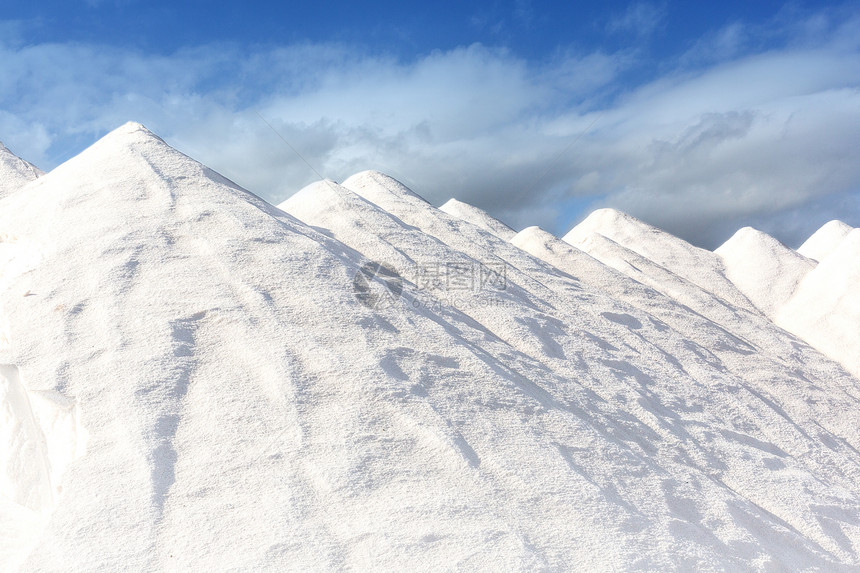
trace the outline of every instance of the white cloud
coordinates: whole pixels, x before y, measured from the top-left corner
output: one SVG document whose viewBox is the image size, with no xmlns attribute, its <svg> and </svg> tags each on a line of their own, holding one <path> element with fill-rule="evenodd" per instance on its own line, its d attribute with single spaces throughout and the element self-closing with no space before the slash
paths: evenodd
<svg viewBox="0 0 860 573">
<path fill-rule="evenodd" d="M 738 222 L 776 229 L 784 219 L 781 238 L 791 243 L 825 221 L 820 218 L 838 216 L 860 226 L 860 163 L 854 150 L 860 149 L 860 52 L 844 28 L 858 22 L 844 17 L 842 27 L 829 26 L 816 43 L 806 31 L 803 41 L 742 56 L 745 32 L 727 30 L 714 36 L 730 47 L 714 63 L 701 68 L 702 58 L 680 58 L 677 69 L 619 97 L 625 71 L 637 63 L 632 53 L 559 54 L 552 60 L 536 65 L 506 51 L 474 45 L 405 62 L 344 46 L 306 44 L 248 51 L 234 45 L 204 46 L 162 57 L 89 45 L 0 45 L 0 137 L 17 153 L 47 169 L 71 155 L 127 119 L 141 121 L 176 146 L 275 203 L 317 177 L 259 118 L 260 112 L 318 171 L 337 180 L 368 167 L 388 172 L 437 203 L 455 195 L 520 225 L 538 224 L 562 234 L 575 216 L 566 206 L 588 195 L 712 247 Z M 797 221 L 804 209 L 812 215 L 806 228 Z"/>
<path fill-rule="evenodd" d="M 606 25 L 606 29 L 609 33 L 618 34 L 631 34 L 640 38 L 647 37 L 663 27 L 667 15 L 665 5 L 639 1 L 629 4 L 625 11 L 614 15 Z"/>
<path fill-rule="evenodd" d="M 860 92 L 855 78 L 860 77 L 860 54 L 820 51 L 776 53 L 742 59 L 682 80 L 664 80 L 645 87 L 607 114 L 608 128 L 588 151 L 596 164 L 607 165 L 599 170 L 603 192 L 608 192 L 607 203 L 710 246 L 727 237 L 719 229 L 721 221 L 747 219 L 753 215 L 769 217 L 775 212 L 826 201 L 829 197 L 860 191 L 860 163 L 852 150 L 860 149 Z M 860 213 L 844 213 L 833 209 L 830 216 L 853 217 L 854 225 L 860 223 Z M 784 235 L 786 242 L 796 242 L 799 237 Z M 825 221 L 810 222 L 811 230 Z"/>
</svg>

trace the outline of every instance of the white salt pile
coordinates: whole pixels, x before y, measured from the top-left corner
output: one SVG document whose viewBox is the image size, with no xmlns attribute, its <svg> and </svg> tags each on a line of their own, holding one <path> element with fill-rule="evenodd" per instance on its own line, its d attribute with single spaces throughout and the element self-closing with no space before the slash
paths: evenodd
<svg viewBox="0 0 860 573">
<path fill-rule="evenodd" d="M 442 211 L 451 215 L 467 221 L 477 226 L 485 229 L 505 240 L 509 240 L 513 238 L 516 232 L 505 224 L 492 217 L 488 216 L 485 212 L 470 205 L 452 198 L 438 208 Z"/>
<path fill-rule="evenodd" d="M 807 258 L 782 244 L 771 236 L 750 227 L 745 227 L 737 232 L 714 252 L 724 260 L 727 277 L 761 310 L 769 316 L 773 316 L 793 295 L 802 279 L 815 267 L 815 261 Z"/>
<path fill-rule="evenodd" d="M 791 300 L 778 311 L 777 323 L 804 339 L 844 365 L 856 377 L 860 378 L 860 229 L 854 229 L 843 238 L 837 248 L 828 255 L 804 278 Z"/>
<path fill-rule="evenodd" d="M 27 162 L 19 158 L 12 153 L 0 142 L 0 199 L 10 194 L 39 176 L 43 173 L 34 166 Z"/>
<path fill-rule="evenodd" d="M 827 223 L 806 240 L 796 251 L 806 257 L 817 261 L 821 261 L 834 251 L 849 232 L 851 232 L 852 227 L 841 221 L 834 220 Z"/>
<path fill-rule="evenodd" d="M 572 229 L 563 239 L 574 246 L 579 246 L 593 234 L 598 234 L 650 260 L 676 275 L 713 293 L 734 306 L 751 310 L 754 306 L 727 277 L 722 260 L 715 253 L 697 247 L 624 213 L 611 209 L 599 209 L 590 214 L 584 221 Z"/>
<path fill-rule="evenodd" d="M 0 568 L 11 571 L 410 570 L 856 570 L 860 565 L 860 380 L 846 371 L 860 344 L 838 329 L 847 354 L 824 356 L 818 336 L 842 319 L 857 321 L 858 231 L 804 277 L 780 311 L 794 316 L 796 337 L 779 327 L 757 307 L 758 292 L 745 286 L 742 267 L 614 211 L 599 212 L 562 241 L 535 227 L 516 233 L 477 208 L 455 201 L 438 210 L 398 182 L 376 171 L 310 185 L 276 208 L 177 151 L 138 124 L 126 124 L 71 160 L 0 200 L 0 282 Z"/>
</svg>

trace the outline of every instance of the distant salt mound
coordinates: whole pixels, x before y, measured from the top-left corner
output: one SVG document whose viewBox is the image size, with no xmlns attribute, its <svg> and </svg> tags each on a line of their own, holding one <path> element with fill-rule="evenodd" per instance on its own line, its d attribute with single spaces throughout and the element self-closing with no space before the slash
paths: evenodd
<svg viewBox="0 0 860 573">
<path fill-rule="evenodd" d="M 804 242 L 796 251 L 802 255 L 816 261 L 822 261 L 831 253 L 836 250 L 842 240 L 852 231 L 852 227 L 841 221 L 837 220 L 833 220 L 824 225 Z"/>
<path fill-rule="evenodd" d="M 601 235 L 593 235 L 583 243 L 586 247 L 593 248 L 594 242 L 602 241 L 617 248 L 622 257 L 612 257 L 605 248 L 596 247 L 601 258 L 619 264 L 619 268 L 596 259 L 589 254 L 559 239 L 538 227 L 528 227 L 517 234 L 511 242 L 525 251 L 551 264 L 594 291 L 631 305 L 680 333 L 687 339 L 696 341 L 704 346 L 728 348 L 740 342 L 732 337 L 721 338 L 725 333 L 713 319 L 706 319 L 679 304 L 687 292 L 701 290 L 687 282 L 673 293 L 676 298 L 667 295 L 649 285 L 649 281 L 636 280 L 622 271 L 633 268 L 626 260 L 640 258 Z M 652 263 L 648 266 L 637 260 L 640 269 L 645 268 L 650 273 L 665 278 L 655 270 L 656 264 Z M 671 274 L 663 269 L 662 274 Z"/>
<path fill-rule="evenodd" d="M 537 227 L 528 227 L 516 235 L 512 242 L 528 252 L 552 264 L 582 284 L 619 301 L 623 301 L 641 310 L 682 336 L 687 342 L 694 342 L 718 356 L 721 364 L 731 372 L 749 381 L 760 379 L 770 391 L 777 391 L 775 385 L 783 385 L 771 377 L 774 368 L 767 361 L 784 366 L 807 368 L 823 358 L 811 348 L 801 345 L 762 314 L 730 306 L 718 297 L 600 235 L 594 234 L 584 242 L 591 252 L 598 254 L 603 264 L 576 248 Z M 837 367 L 830 367 L 827 376 L 844 377 Z M 739 360 L 739 355 L 746 355 L 753 360 Z M 791 392 L 790 383 L 781 391 Z"/>
<path fill-rule="evenodd" d="M 793 295 L 802 279 L 816 266 L 815 262 L 787 247 L 771 236 L 750 227 L 746 227 L 741 229 L 715 251 L 724 261 L 728 278 L 761 310 L 772 318 L 777 312 Z"/>
<path fill-rule="evenodd" d="M 392 177 L 377 171 L 369 170 L 354 175 L 348 178 L 342 183 L 343 187 L 359 192 L 373 202 L 379 204 L 388 201 L 395 201 L 410 204 L 428 204 L 426 200 Z"/>
<path fill-rule="evenodd" d="M 751 322 L 758 326 L 769 321 L 755 320 L 755 314 L 730 305 L 712 293 L 675 274 L 656 263 L 600 234 L 594 233 L 579 241 L 579 249 L 537 227 L 530 227 L 520 232 L 511 242 L 564 270 L 574 265 L 585 275 L 600 274 L 607 276 L 609 282 L 599 288 L 612 290 L 632 282 L 651 289 L 705 317 L 717 324 L 731 325 L 734 330 L 740 325 L 751 326 Z M 756 337 L 747 332 L 744 337 Z M 617 272 L 607 275 L 612 270 Z"/>
<path fill-rule="evenodd" d="M 814 346 L 840 362 L 860 379 L 860 229 L 855 229 L 848 233 L 833 252 L 823 258 L 816 268 L 808 274 L 800 284 L 794 296 L 780 311 L 777 317 L 777 323 L 802 337 Z"/>
<path fill-rule="evenodd" d="M 301 189 L 285 201 L 278 205 L 278 208 L 294 216 L 303 221 L 311 219 L 316 215 L 322 213 L 338 213 L 343 211 L 362 212 L 369 208 L 366 201 L 356 200 L 356 195 L 332 180 L 324 180 L 312 183 Z M 317 225 L 325 231 L 331 231 L 331 225 Z"/>
<path fill-rule="evenodd" d="M 596 257 L 533 227 L 506 240 L 484 227 L 436 208 L 390 177 L 374 172 L 310 185 L 276 208 L 179 152 L 133 122 L 116 130 L 76 157 L 2 201 L 0 223 L 17 270 L 0 269 L 0 465 L 0 569 L 13 571 L 410 570 L 417 564 L 429 570 L 850 570 L 860 565 L 860 426 L 860 380 L 757 311 L 743 309 L 632 249 L 640 238 L 658 258 L 684 272 L 693 259 L 722 262 L 630 225 L 631 249 L 595 232 L 582 241 Z M 489 216 L 473 209 L 467 216 L 485 224 Z"/>
<path fill-rule="evenodd" d="M 453 216 L 458 217 L 488 231 L 505 240 L 510 240 L 516 235 L 515 231 L 500 221 L 488 215 L 486 212 L 471 205 L 452 198 L 440 207 L 440 210 Z"/>
<path fill-rule="evenodd" d="M 354 192 L 331 181 L 320 181 L 307 186 L 279 205 L 278 208 L 347 245 L 356 249 L 369 260 L 399 274 L 399 280 L 415 282 L 421 263 L 441 261 L 459 262 L 446 252 L 440 252 L 437 245 L 427 244 L 428 237 Z M 434 291 L 439 291 L 439 281 L 428 281 L 427 287 Z M 417 251 L 420 255 L 415 256 L 422 260 L 416 261 L 408 253 Z"/>
<path fill-rule="evenodd" d="M 564 236 L 563 240 L 575 246 L 581 247 L 591 234 L 597 233 L 634 252 L 656 263 L 673 273 L 713 293 L 732 305 L 754 311 L 755 307 L 726 276 L 726 271 L 722 260 L 712 252 L 694 246 L 672 235 L 645 223 L 631 216 L 613 209 L 600 209 L 590 214 L 586 219 Z"/>
<path fill-rule="evenodd" d="M 635 297 L 628 296 L 634 293 L 641 298 L 656 298 L 660 295 L 644 285 L 635 281 L 593 257 L 584 251 L 565 242 L 537 226 L 532 226 L 522 230 L 511 239 L 511 243 L 528 253 L 552 265 L 556 268 L 568 274 L 581 284 L 587 285 L 593 290 L 630 303 Z"/>
<path fill-rule="evenodd" d="M 42 174 L 39 169 L 27 162 L 19 158 L 12 153 L 0 142 L 0 199 L 8 195 L 34 180 Z"/>
<path fill-rule="evenodd" d="M 564 271 L 557 263 L 566 258 L 574 257 L 584 262 L 590 260 L 594 268 L 608 268 L 575 247 L 560 240 L 556 237 L 538 226 L 530 226 L 517 233 L 510 239 L 513 244 L 527 252 L 540 258 L 551 257 L 550 263 Z M 589 275 L 587 267 L 579 268 L 577 274 Z"/>
</svg>

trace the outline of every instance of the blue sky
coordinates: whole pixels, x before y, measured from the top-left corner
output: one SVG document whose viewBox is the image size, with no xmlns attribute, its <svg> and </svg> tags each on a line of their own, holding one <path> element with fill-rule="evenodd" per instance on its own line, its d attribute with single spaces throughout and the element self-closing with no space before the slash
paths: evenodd
<svg viewBox="0 0 860 573">
<path fill-rule="evenodd" d="M 405 3 L 144 2 L 133 0 L 65 0 L 4 7 L 0 15 L 0 139 L 17 154 L 49 170 L 127 120 L 140 121 L 175 146 L 277 204 L 317 176 L 261 121 L 264 116 L 318 171 L 338 181 L 363 168 L 389 172 L 437 205 L 452 196 L 476 205 L 518 228 L 535 224 L 561 235 L 594 206 L 614 206 L 702 245 L 714 248 L 741 225 L 756 225 L 792 246 L 833 217 L 860 227 L 860 10 L 855 3 L 791 2 L 549 2 L 529 1 Z"/>
</svg>

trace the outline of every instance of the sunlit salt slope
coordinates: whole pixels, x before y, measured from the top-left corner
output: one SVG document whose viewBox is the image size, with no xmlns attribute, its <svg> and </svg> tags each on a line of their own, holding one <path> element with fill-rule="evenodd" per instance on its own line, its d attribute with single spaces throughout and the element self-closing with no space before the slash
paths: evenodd
<svg viewBox="0 0 860 573">
<path fill-rule="evenodd" d="M 13 571 L 408 570 L 719 570 L 856 570 L 860 565 L 860 382 L 838 363 L 773 323 L 728 277 L 723 260 L 612 212 L 580 239 L 590 253 L 533 227 L 517 234 L 476 208 L 455 201 L 438 210 L 396 181 L 376 171 L 308 186 L 277 209 L 176 151 L 138 124 L 126 124 L 77 157 L 0 201 L 0 264 L 0 568 Z M 806 284 L 823 263 L 799 283 L 796 296 L 816 289 Z M 695 260 L 707 271 L 692 273 Z"/>
<path fill-rule="evenodd" d="M 816 265 L 815 261 L 807 258 L 786 246 L 767 234 L 750 227 L 745 227 L 737 232 L 714 252 L 724 260 L 726 268 L 726 276 L 762 311 L 769 316 L 774 316 L 792 297 L 796 291 L 800 282 Z"/>
<path fill-rule="evenodd" d="M 12 153 L 0 142 L 0 199 L 10 194 L 24 185 L 40 176 L 42 172 L 34 166 L 27 162 L 19 158 Z"/>
<path fill-rule="evenodd" d="M 860 379 L 860 229 L 853 229 L 839 242 L 838 246 L 804 277 L 792 299 L 780 309 L 776 319 L 779 324 L 801 336 L 843 364 Z"/>
<path fill-rule="evenodd" d="M 798 248 L 796 251 L 802 255 L 820 262 L 840 246 L 839 245 L 845 237 L 853 228 L 842 221 L 835 220 L 829 222 L 823 226 Z"/>
<path fill-rule="evenodd" d="M 675 275 L 711 292 L 735 307 L 749 310 L 756 308 L 727 276 L 725 266 L 719 256 L 712 252 L 694 246 L 661 230 L 613 209 L 600 209 L 593 212 L 581 223 L 564 236 L 563 240 L 575 246 L 582 246 L 597 235 L 604 237 L 659 265 Z"/>
<path fill-rule="evenodd" d="M 774 325 L 789 331 L 839 363 L 856 377 L 860 376 L 860 283 L 857 279 L 858 256 L 849 238 L 852 228 L 839 220 L 824 225 L 795 252 L 769 235 L 749 227 L 740 230 L 714 252 L 698 248 L 623 213 L 607 208 L 594 212 L 565 236 L 564 240 L 629 277 L 646 284 L 747 339 Z"/>
</svg>

